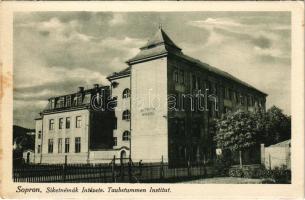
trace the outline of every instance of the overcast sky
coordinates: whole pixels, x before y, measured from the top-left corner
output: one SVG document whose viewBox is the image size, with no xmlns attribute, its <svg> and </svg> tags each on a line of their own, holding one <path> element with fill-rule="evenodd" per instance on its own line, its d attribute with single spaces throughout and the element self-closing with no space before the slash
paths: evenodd
<svg viewBox="0 0 305 200">
<path fill-rule="evenodd" d="M 290 77 L 291 67 L 290 14 L 286 12 L 179 12 L 165 13 L 151 12 L 133 13 L 89 12 L 33 12 L 31 13 L 15 13 L 14 20 L 14 124 L 30 128 L 35 126 L 34 117 L 46 106 L 48 97 L 76 92 L 78 86 L 92 87 L 93 83 L 107 84 L 106 76 L 113 72 L 127 67 L 125 61 L 134 56 L 139 50 L 156 31 L 160 22 L 165 31 L 178 46 L 188 55 L 226 71 L 267 93 L 267 108 L 273 105 L 280 107 L 286 114 L 290 114 Z"/>
</svg>

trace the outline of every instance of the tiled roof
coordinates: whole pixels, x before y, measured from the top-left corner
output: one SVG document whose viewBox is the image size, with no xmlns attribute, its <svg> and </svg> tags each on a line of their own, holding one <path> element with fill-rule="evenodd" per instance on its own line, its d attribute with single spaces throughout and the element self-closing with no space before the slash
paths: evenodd
<svg viewBox="0 0 305 200">
<path fill-rule="evenodd" d="M 169 37 L 163 30 L 162 28 L 159 28 L 155 34 L 144 46 L 140 48 L 141 51 L 134 57 L 127 61 L 128 64 L 131 63 L 147 58 L 159 55 L 165 54 L 170 51 L 170 52 L 181 53 L 181 48 L 178 47 Z"/>
<path fill-rule="evenodd" d="M 144 46 L 140 48 L 141 50 L 144 49 L 151 48 L 151 47 L 163 44 L 165 44 L 177 49 L 181 50 L 169 37 L 163 30 L 161 27 L 160 27 L 155 34 Z"/>
<path fill-rule="evenodd" d="M 164 29 L 160 28 L 158 30 L 152 39 L 148 41 L 146 45 L 140 48 L 141 50 L 136 56 L 126 62 L 130 65 L 148 59 L 152 59 L 159 56 L 171 54 L 175 55 L 188 61 L 206 70 L 241 84 L 247 87 L 255 90 L 265 95 L 267 94 L 259 90 L 247 83 L 237 78 L 230 74 L 215 67 L 211 66 L 208 64 L 204 63 L 197 59 L 195 59 L 182 53 L 181 48 L 178 47 L 168 36 L 163 30 Z M 120 72 L 116 74 L 120 74 L 122 72 Z"/>
<path fill-rule="evenodd" d="M 228 79 L 234 81 L 243 85 L 247 87 L 255 90 L 265 95 L 267 95 L 267 94 L 261 91 L 247 83 L 226 72 L 210 65 L 206 63 L 204 63 L 197 59 L 195 59 L 191 57 L 184 54 L 178 54 L 178 56 L 183 58 L 191 62 L 196 64 L 200 67 L 215 74 L 219 75 Z"/>
<path fill-rule="evenodd" d="M 130 74 L 131 67 L 130 66 L 118 72 L 115 72 L 108 76 L 107 75 L 107 79 L 110 79 L 121 76 L 128 75 Z"/>
</svg>

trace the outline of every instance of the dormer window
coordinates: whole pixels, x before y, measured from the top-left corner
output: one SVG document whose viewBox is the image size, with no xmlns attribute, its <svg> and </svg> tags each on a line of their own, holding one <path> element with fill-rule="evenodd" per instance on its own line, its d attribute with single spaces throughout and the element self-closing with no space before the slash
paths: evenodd
<svg viewBox="0 0 305 200">
<path fill-rule="evenodd" d="M 66 96 L 66 107 L 70 107 L 71 105 L 71 96 Z"/>
<path fill-rule="evenodd" d="M 55 107 L 55 99 L 51 99 L 50 101 L 51 105 L 51 109 L 54 109 Z"/>
<path fill-rule="evenodd" d="M 77 106 L 77 98 L 76 95 L 73 99 L 73 106 Z"/>
<path fill-rule="evenodd" d="M 63 108 L 64 106 L 64 97 L 60 97 L 58 101 L 58 106 L 59 108 Z"/>
<path fill-rule="evenodd" d="M 77 105 L 81 105 L 82 103 L 82 94 L 78 94 L 77 97 Z"/>
</svg>

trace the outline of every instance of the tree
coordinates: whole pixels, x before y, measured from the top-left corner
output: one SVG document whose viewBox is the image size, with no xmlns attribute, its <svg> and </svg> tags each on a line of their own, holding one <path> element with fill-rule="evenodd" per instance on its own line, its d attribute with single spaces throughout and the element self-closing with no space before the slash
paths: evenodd
<svg viewBox="0 0 305 200">
<path fill-rule="evenodd" d="M 291 118 L 283 113 L 282 110 L 275 106 L 269 108 L 266 113 L 266 118 L 265 137 L 265 141 L 266 145 L 269 145 L 277 143 L 291 138 Z"/>
<path fill-rule="evenodd" d="M 267 112 L 261 111 L 263 110 L 258 110 L 253 114 L 255 119 L 256 122 L 257 120 L 257 130 L 259 133 L 260 138 L 260 142 L 265 144 L 267 146 L 283 141 L 287 140 L 291 138 L 291 118 L 283 113 L 282 110 L 275 106 L 273 106 L 267 110 Z"/>
<path fill-rule="evenodd" d="M 240 165 L 242 168 L 242 155 L 243 151 L 252 147 L 259 143 L 258 139 L 257 122 L 255 119 L 254 115 L 248 112 L 238 111 L 236 112 L 227 114 L 221 119 L 216 121 L 216 134 L 214 139 L 218 148 L 225 150 L 229 150 L 232 152 L 239 152 L 239 157 Z"/>
</svg>

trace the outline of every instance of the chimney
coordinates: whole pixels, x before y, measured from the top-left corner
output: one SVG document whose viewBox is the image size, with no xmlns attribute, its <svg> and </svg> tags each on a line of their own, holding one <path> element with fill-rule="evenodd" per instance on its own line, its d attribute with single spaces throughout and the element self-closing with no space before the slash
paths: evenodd
<svg viewBox="0 0 305 200">
<path fill-rule="evenodd" d="M 83 92 L 84 91 L 84 87 L 77 87 L 79 88 L 79 92 Z"/>
<path fill-rule="evenodd" d="M 94 84 L 94 88 L 97 89 L 99 86 L 99 84 Z"/>
</svg>

